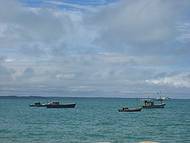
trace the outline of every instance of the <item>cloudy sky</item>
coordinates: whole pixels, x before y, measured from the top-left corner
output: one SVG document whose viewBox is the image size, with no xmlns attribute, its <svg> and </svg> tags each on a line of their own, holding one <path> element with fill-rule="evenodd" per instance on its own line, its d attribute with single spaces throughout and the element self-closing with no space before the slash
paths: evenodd
<svg viewBox="0 0 190 143">
<path fill-rule="evenodd" d="M 1 3 L 0 8 L 0 97 L 10 91 L 31 91 L 35 92 L 52 93 L 59 92 L 59 94 L 81 96 L 89 96 L 137 97 L 146 96 L 160 91 L 166 95 L 178 98 L 190 98 L 190 0 L 0 0 Z"/>
</svg>

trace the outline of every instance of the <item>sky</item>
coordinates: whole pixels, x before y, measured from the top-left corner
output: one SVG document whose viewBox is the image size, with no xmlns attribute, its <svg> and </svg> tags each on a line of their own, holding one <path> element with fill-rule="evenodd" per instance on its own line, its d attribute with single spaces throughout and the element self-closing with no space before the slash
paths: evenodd
<svg viewBox="0 0 190 143">
<path fill-rule="evenodd" d="M 42 94 L 43 97 L 47 92 L 50 95 L 57 92 L 64 96 L 70 96 L 129 97 L 139 97 L 150 96 L 158 92 L 162 92 L 166 96 L 177 98 L 190 98 L 190 4 L 190 0 L 104 0 L 0 0 L 0 97 L 7 93 L 18 91 L 26 93 L 30 91 Z"/>
</svg>

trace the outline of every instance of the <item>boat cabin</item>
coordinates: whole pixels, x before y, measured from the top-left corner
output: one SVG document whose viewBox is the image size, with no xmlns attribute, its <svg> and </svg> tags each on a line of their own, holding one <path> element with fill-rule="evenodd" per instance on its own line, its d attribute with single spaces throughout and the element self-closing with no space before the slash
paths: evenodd
<svg viewBox="0 0 190 143">
<path fill-rule="evenodd" d="M 58 101 L 54 101 L 47 104 L 55 105 L 59 105 L 60 103 Z"/>
<path fill-rule="evenodd" d="M 153 106 L 154 105 L 154 101 L 150 100 L 144 100 L 144 106 Z"/>
</svg>

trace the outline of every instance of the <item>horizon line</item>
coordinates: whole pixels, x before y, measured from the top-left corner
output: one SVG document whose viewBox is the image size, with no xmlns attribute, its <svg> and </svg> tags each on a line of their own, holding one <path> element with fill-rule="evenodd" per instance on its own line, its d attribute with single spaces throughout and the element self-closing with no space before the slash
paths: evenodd
<svg viewBox="0 0 190 143">
<path fill-rule="evenodd" d="M 123 99 L 147 99 L 147 98 L 151 99 L 155 99 L 157 98 L 149 97 L 120 97 L 118 96 L 119 97 L 109 96 L 101 96 L 103 97 L 97 96 L 87 96 L 89 97 L 85 96 L 30 96 L 18 95 L 20 96 L 16 95 L 7 95 L 7 96 L 5 95 L 1 96 L 0 94 L 0 98 L 7 98 L 5 97 L 14 98 L 108 98 Z M 190 98 L 180 98 L 172 97 L 174 98 L 168 97 L 170 99 L 165 99 L 168 100 L 173 100 L 177 99 L 182 100 L 189 100 Z"/>
</svg>

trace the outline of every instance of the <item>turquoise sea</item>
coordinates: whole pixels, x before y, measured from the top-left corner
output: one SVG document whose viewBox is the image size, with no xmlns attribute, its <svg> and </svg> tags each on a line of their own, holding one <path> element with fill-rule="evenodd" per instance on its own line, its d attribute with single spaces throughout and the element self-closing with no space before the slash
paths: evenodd
<svg viewBox="0 0 190 143">
<path fill-rule="evenodd" d="M 130 106 L 136 106 L 140 102 L 136 99 L 108 98 L 38 98 L 32 97 L 28 98 L 20 97 L 19 98 L 13 97 L 0 97 L 0 143 L 96 143 L 100 142 L 113 143 L 137 143 L 143 141 L 153 141 L 163 143 L 190 143 L 190 100 L 170 100 L 166 101 L 166 107 L 163 109 L 150 109 L 142 110 L 142 112 L 130 113 L 121 113 L 117 111 L 120 107 L 127 105 Z M 35 108 L 28 107 L 29 105 L 37 101 L 45 102 L 53 101 L 55 100 L 65 102 L 73 102 L 77 103 L 76 109 L 57 109 Z"/>
</svg>

